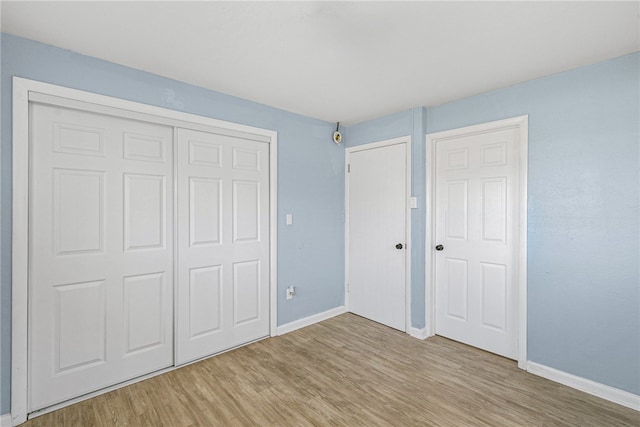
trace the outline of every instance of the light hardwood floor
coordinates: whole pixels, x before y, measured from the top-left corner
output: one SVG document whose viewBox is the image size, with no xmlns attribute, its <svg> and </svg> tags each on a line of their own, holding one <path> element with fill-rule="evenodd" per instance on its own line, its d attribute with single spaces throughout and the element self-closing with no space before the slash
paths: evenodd
<svg viewBox="0 0 640 427">
<path fill-rule="evenodd" d="M 402 333 L 351 314 L 345 314 L 283 336 L 264 340 L 30 420 L 24 427 L 50 426 L 392 426 L 640 426 L 640 413 L 527 373 L 517 368 L 515 362 L 439 337 L 421 341 Z"/>
</svg>

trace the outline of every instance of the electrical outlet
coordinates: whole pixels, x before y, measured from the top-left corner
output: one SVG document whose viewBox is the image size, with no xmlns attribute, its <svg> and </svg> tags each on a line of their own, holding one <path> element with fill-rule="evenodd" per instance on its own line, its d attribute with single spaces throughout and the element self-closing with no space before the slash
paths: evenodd
<svg viewBox="0 0 640 427">
<path fill-rule="evenodd" d="M 295 294 L 295 286 L 289 286 L 286 290 L 286 299 L 288 300 L 292 299 Z"/>
</svg>

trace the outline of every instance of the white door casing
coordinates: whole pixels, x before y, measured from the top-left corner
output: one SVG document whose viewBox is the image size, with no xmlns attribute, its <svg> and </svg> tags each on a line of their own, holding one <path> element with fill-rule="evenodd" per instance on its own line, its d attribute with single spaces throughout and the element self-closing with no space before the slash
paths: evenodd
<svg viewBox="0 0 640 427">
<path fill-rule="evenodd" d="M 346 200 L 347 212 L 346 224 L 347 288 L 346 298 L 349 311 L 399 330 L 407 331 L 409 327 L 409 257 L 409 241 L 408 200 L 410 196 L 409 180 L 410 158 L 410 138 L 400 138 L 393 140 L 347 148 Z"/>
<path fill-rule="evenodd" d="M 178 157 L 178 297 L 177 364 L 182 364 L 269 335 L 269 330 L 269 196 L 268 144 L 235 137 L 184 129 L 177 129 Z"/>
<path fill-rule="evenodd" d="M 168 226 L 163 245 L 177 254 L 177 238 L 171 240 L 177 231 L 175 221 L 175 188 L 177 176 L 173 174 L 176 152 L 171 150 L 173 135 L 178 127 L 266 143 L 268 163 L 268 224 L 261 223 L 261 233 L 268 239 L 269 255 L 265 261 L 268 265 L 268 334 L 276 336 L 277 270 L 277 132 L 194 115 L 35 81 L 13 77 L 12 291 L 11 424 L 21 424 L 29 417 L 45 413 L 174 368 L 174 348 L 169 353 L 169 366 L 162 363 L 154 366 L 162 357 L 152 358 L 143 363 L 135 360 L 143 353 L 155 351 L 159 346 L 151 342 L 149 332 L 160 315 L 154 316 L 150 307 L 176 303 L 175 294 L 148 293 L 177 278 L 177 270 L 172 262 L 166 275 L 160 271 L 158 257 L 144 258 L 144 251 L 161 251 L 152 231 L 161 221 Z M 100 245 L 95 249 L 96 233 L 77 233 L 82 229 L 96 229 L 96 223 L 104 224 L 104 235 L 100 237 L 104 250 L 109 250 L 114 240 L 111 233 L 122 235 L 120 249 L 123 255 L 123 270 L 132 267 L 135 271 L 120 278 L 128 292 L 120 292 L 120 310 L 128 310 L 129 316 L 121 316 L 121 325 L 131 326 L 121 345 L 128 353 L 128 380 L 50 406 L 31 414 L 30 383 L 32 377 L 29 347 L 31 315 L 28 289 L 31 255 L 37 245 L 29 245 L 29 213 L 46 199 L 33 202 L 29 189 L 39 181 L 31 177 L 30 116 L 31 105 L 40 104 L 105 116 L 142 126 L 119 139 L 121 163 L 115 167 L 122 176 L 118 190 L 107 186 L 113 183 L 106 164 L 99 165 L 99 156 L 90 156 L 106 140 L 90 136 L 91 132 L 101 126 L 88 126 L 89 144 L 78 143 L 78 137 L 55 148 L 57 158 L 74 155 L 90 159 L 78 165 L 61 164 L 50 184 L 63 183 L 62 188 L 70 191 L 58 191 L 57 199 L 51 194 L 52 203 L 64 205 L 65 239 L 54 242 L 54 234 L 50 239 L 66 257 L 100 257 Z M 95 318 L 107 318 L 89 313 L 110 296 L 100 281 L 79 279 L 68 286 L 59 286 L 54 291 L 62 295 L 60 306 L 69 307 L 80 298 L 89 300 L 86 308 L 77 312 L 81 320 L 87 320 L 95 331 L 103 327 Z M 97 346 L 88 333 L 63 342 L 79 346 L 80 351 L 64 355 L 60 360 L 65 375 L 102 364 L 91 353 Z M 120 205 L 122 219 L 119 233 L 104 216 L 96 221 L 96 206 L 117 211 L 116 205 L 108 206 L 119 190 L 121 195 Z M 169 151 L 162 150 L 157 135 L 145 135 L 145 129 L 168 129 Z M 83 217 L 74 210 L 74 191 L 85 195 L 85 207 L 89 213 Z M 162 203 L 166 203 L 163 219 L 156 215 L 148 221 L 139 221 Z M 170 346 L 174 345 L 173 332 L 178 326 L 169 324 L 162 332 Z M 62 316 L 67 338 L 77 330 Z M 169 175 L 162 175 L 166 170 L 160 166 L 162 156 L 171 164 Z M 152 373 L 140 375 L 137 369 L 143 365 L 146 372 L 155 369 Z M 108 189 L 96 197 L 95 188 Z M 66 126 L 82 133 L 82 127 Z M 159 190 L 164 184 L 165 193 L 160 196 Z M 77 223 L 77 230 L 73 230 L 69 223 Z M 105 162 L 119 163 L 114 157 Z M 157 369 L 161 364 L 170 367 Z M 171 324 L 171 318 L 162 320 Z M 77 338 L 87 340 L 81 344 Z"/>
<path fill-rule="evenodd" d="M 34 103 L 31 107 L 31 156 L 29 242 L 29 297 L 30 411 L 36 410 L 173 364 L 173 286 L 172 131 L 170 127 Z"/>
<path fill-rule="evenodd" d="M 524 368 L 526 360 L 526 177 L 526 122 L 526 116 L 435 134 L 427 135 L 427 187 L 428 191 L 427 270 L 427 323 L 430 334 L 439 334 L 519 361 L 519 366 Z"/>
</svg>

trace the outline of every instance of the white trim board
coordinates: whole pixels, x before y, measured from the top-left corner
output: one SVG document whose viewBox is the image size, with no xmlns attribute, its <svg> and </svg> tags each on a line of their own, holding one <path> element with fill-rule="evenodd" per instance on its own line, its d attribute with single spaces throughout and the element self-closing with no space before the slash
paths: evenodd
<svg viewBox="0 0 640 427">
<path fill-rule="evenodd" d="M 0 415 L 0 427 L 11 427 L 11 415 L 10 413 L 7 413 Z"/>
<path fill-rule="evenodd" d="M 426 193 L 425 252 L 425 315 L 427 336 L 435 336 L 435 272 L 433 268 L 435 264 L 434 239 L 435 233 L 434 226 L 435 168 L 435 162 L 434 155 L 436 142 L 461 136 L 479 134 L 509 128 L 517 128 L 519 132 L 519 179 L 520 183 L 519 192 L 519 242 L 517 259 L 518 271 L 518 367 L 526 370 L 527 360 L 527 205 L 528 155 L 528 115 L 516 117 L 460 128 L 425 135 Z"/>
<path fill-rule="evenodd" d="M 27 374 L 28 296 L 27 292 L 28 274 L 28 218 L 29 124 L 29 103 L 31 98 L 36 102 L 85 103 L 89 109 L 121 116 L 131 116 L 137 119 L 216 133 L 242 134 L 251 139 L 257 139 L 269 143 L 270 151 L 270 231 L 270 335 L 275 337 L 277 322 L 277 131 L 258 128 L 149 105 L 17 77 L 13 77 L 13 110 L 12 135 L 13 139 L 12 262 L 12 299 L 11 418 L 14 426 L 27 420 Z"/>
<path fill-rule="evenodd" d="M 420 328 L 410 327 L 409 331 L 409 335 L 415 338 L 422 340 L 424 340 L 430 336 L 427 333 L 427 329 L 426 327 Z"/>
<path fill-rule="evenodd" d="M 340 306 L 335 308 L 319 313 L 282 325 L 277 328 L 277 335 L 283 335 L 294 331 L 320 322 L 342 314 L 346 313 L 346 306 Z"/>
<path fill-rule="evenodd" d="M 404 136 L 385 140 L 368 143 L 350 147 L 346 147 L 345 152 L 345 187 L 345 290 L 345 306 L 348 312 L 349 304 L 349 250 L 350 246 L 349 239 L 349 171 L 348 166 L 350 153 L 399 144 L 405 144 L 406 154 L 406 188 L 405 241 L 406 254 L 405 261 L 405 332 L 410 334 L 411 322 L 411 253 L 412 249 L 411 220 L 411 214 L 410 201 L 413 193 L 412 184 L 412 136 Z"/>
<path fill-rule="evenodd" d="M 527 365 L 527 371 L 530 373 L 570 387 L 637 411 L 640 411 L 640 396 L 638 395 L 580 377 L 552 368 L 528 360 Z"/>
</svg>

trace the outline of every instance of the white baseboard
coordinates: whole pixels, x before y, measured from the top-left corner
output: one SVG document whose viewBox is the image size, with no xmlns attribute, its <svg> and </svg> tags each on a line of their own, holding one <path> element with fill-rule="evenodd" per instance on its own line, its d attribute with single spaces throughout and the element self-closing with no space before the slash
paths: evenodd
<svg viewBox="0 0 640 427">
<path fill-rule="evenodd" d="M 333 309 L 328 310 L 324 312 L 319 313 L 282 325 L 277 327 L 277 335 L 282 335 L 313 324 L 323 321 L 341 314 L 346 313 L 346 306 L 341 306 Z"/>
<path fill-rule="evenodd" d="M 530 373 L 534 374 L 559 383 L 618 404 L 635 410 L 640 412 L 640 396 L 632 393 L 599 383 L 530 361 L 528 361 L 526 370 Z"/>
<path fill-rule="evenodd" d="M 408 333 L 409 335 L 413 337 L 421 340 L 425 340 L 428 336 L 427 330 L 426 327 L 418 329 L 419 328 L 410 327 Z"/>
<path fill-rule="evenodd" d="M 0 427 L 11 427 L 12 424 L 11 415 L 10 413 L 6 413 L 1 415 L 0 416 Z"/>
</svg>

